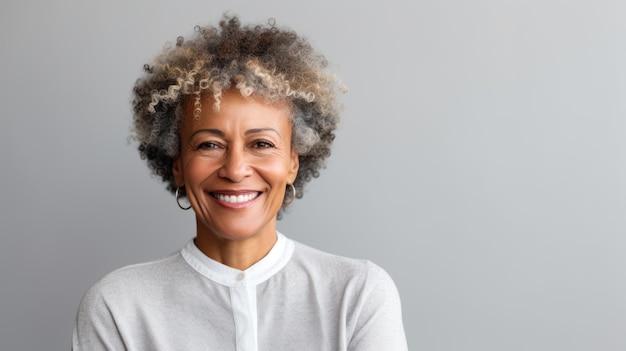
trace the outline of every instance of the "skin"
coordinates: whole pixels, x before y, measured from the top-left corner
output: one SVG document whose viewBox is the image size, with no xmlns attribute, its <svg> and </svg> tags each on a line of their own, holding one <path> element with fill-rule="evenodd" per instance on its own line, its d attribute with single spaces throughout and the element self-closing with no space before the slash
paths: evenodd
<svg viewBox="0 0 626 351">
<path fill-rule="evenodd" d="M 282 204 L 287 184 L 293 183 L 298 171 L 298 154 L 291 146 L 291 109 L 285 101 L 269 104 L 258 98 L 244 97 L 237 91 L 228 91 L 222 96 L 219 112 L 210 107 L 214 102 L 210 96 L 202 99 L 202 111 L 199 121 L 193 118 L 193 101 L 185 101 L 183 105 L 183 116 L 180 130 L 181 152 L 174 162 L 173 171 L 177 184 L 185 187 L 188 197 L 196 216 L 197 232 L 195 244 L 208 257 L 236 269 L 245 270 L 265 256 L 276 242 L 276 216 Z M 240 202 L 228 201 L 238 197 Z"/>
</svg>

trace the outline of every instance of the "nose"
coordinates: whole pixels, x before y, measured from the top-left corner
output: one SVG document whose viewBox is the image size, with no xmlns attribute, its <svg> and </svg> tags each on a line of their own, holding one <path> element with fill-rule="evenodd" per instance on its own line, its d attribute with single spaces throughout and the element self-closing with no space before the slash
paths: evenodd
<svg viewBox="0 0 626 351">
<path fill-rule="evenodd" d="M 251 174 L 252 171 L 247 159 L 245 151 L 241 148 L 232 148 L 227 150 L 224 156 L 224 161 L 218 172 L 219 177 L 228 179 L 233 182 L 239 182 Z"/>
</svg>

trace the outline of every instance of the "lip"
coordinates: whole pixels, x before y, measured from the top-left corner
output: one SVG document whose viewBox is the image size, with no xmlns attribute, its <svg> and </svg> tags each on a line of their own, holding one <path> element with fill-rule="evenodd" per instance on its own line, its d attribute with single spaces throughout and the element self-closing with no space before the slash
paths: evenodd
<svg viewBox="0 0 626 351">
<path fill-rule="evenodd" d="M 249 207 L 253 205 L 256 201 L 262 194 L 262 191 L 250 190 L 218 190 L 207 192 L 215 202 L 224 207 L 231 209 L 244 209 Z"/>
</svg>

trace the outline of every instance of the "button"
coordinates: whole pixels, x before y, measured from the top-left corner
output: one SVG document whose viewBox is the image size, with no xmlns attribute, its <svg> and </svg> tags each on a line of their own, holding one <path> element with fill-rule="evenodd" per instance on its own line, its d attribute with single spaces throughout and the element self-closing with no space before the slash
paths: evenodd
<svg viewBox="0 0 626 351">
<path fill-rule="evenodd" d="M 236 280 L 239 281 L 243 280 L 245 278 L 245 274 L 244 273 L 240 273 L 236 276 Z"/>
</svg>

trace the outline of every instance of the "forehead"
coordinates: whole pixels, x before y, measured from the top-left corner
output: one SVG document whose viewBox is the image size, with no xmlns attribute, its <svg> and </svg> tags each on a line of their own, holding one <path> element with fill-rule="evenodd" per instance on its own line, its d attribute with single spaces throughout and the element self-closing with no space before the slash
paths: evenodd
<svg viewBox="0 0 626 351">
<path fill-rule="evenodd" d="M 199 99 L 194 96 L 189 96 L 182 101 L 181 120 L 183 126 L 191 127 L 195 125 L 200 125 L 208 123 L 260 123 L 281 124 L 285 123 L 290 124 L 291 120 L 292 108 L 290 104 L 286 101 L 282 100 L 271 102 L 266 101 L 263 97 L 255 96 L 244 97 L 237 91 L 230 90 L 223 93 L 219 100 L 208 94 L 201 95 Z"/>
</svg>

